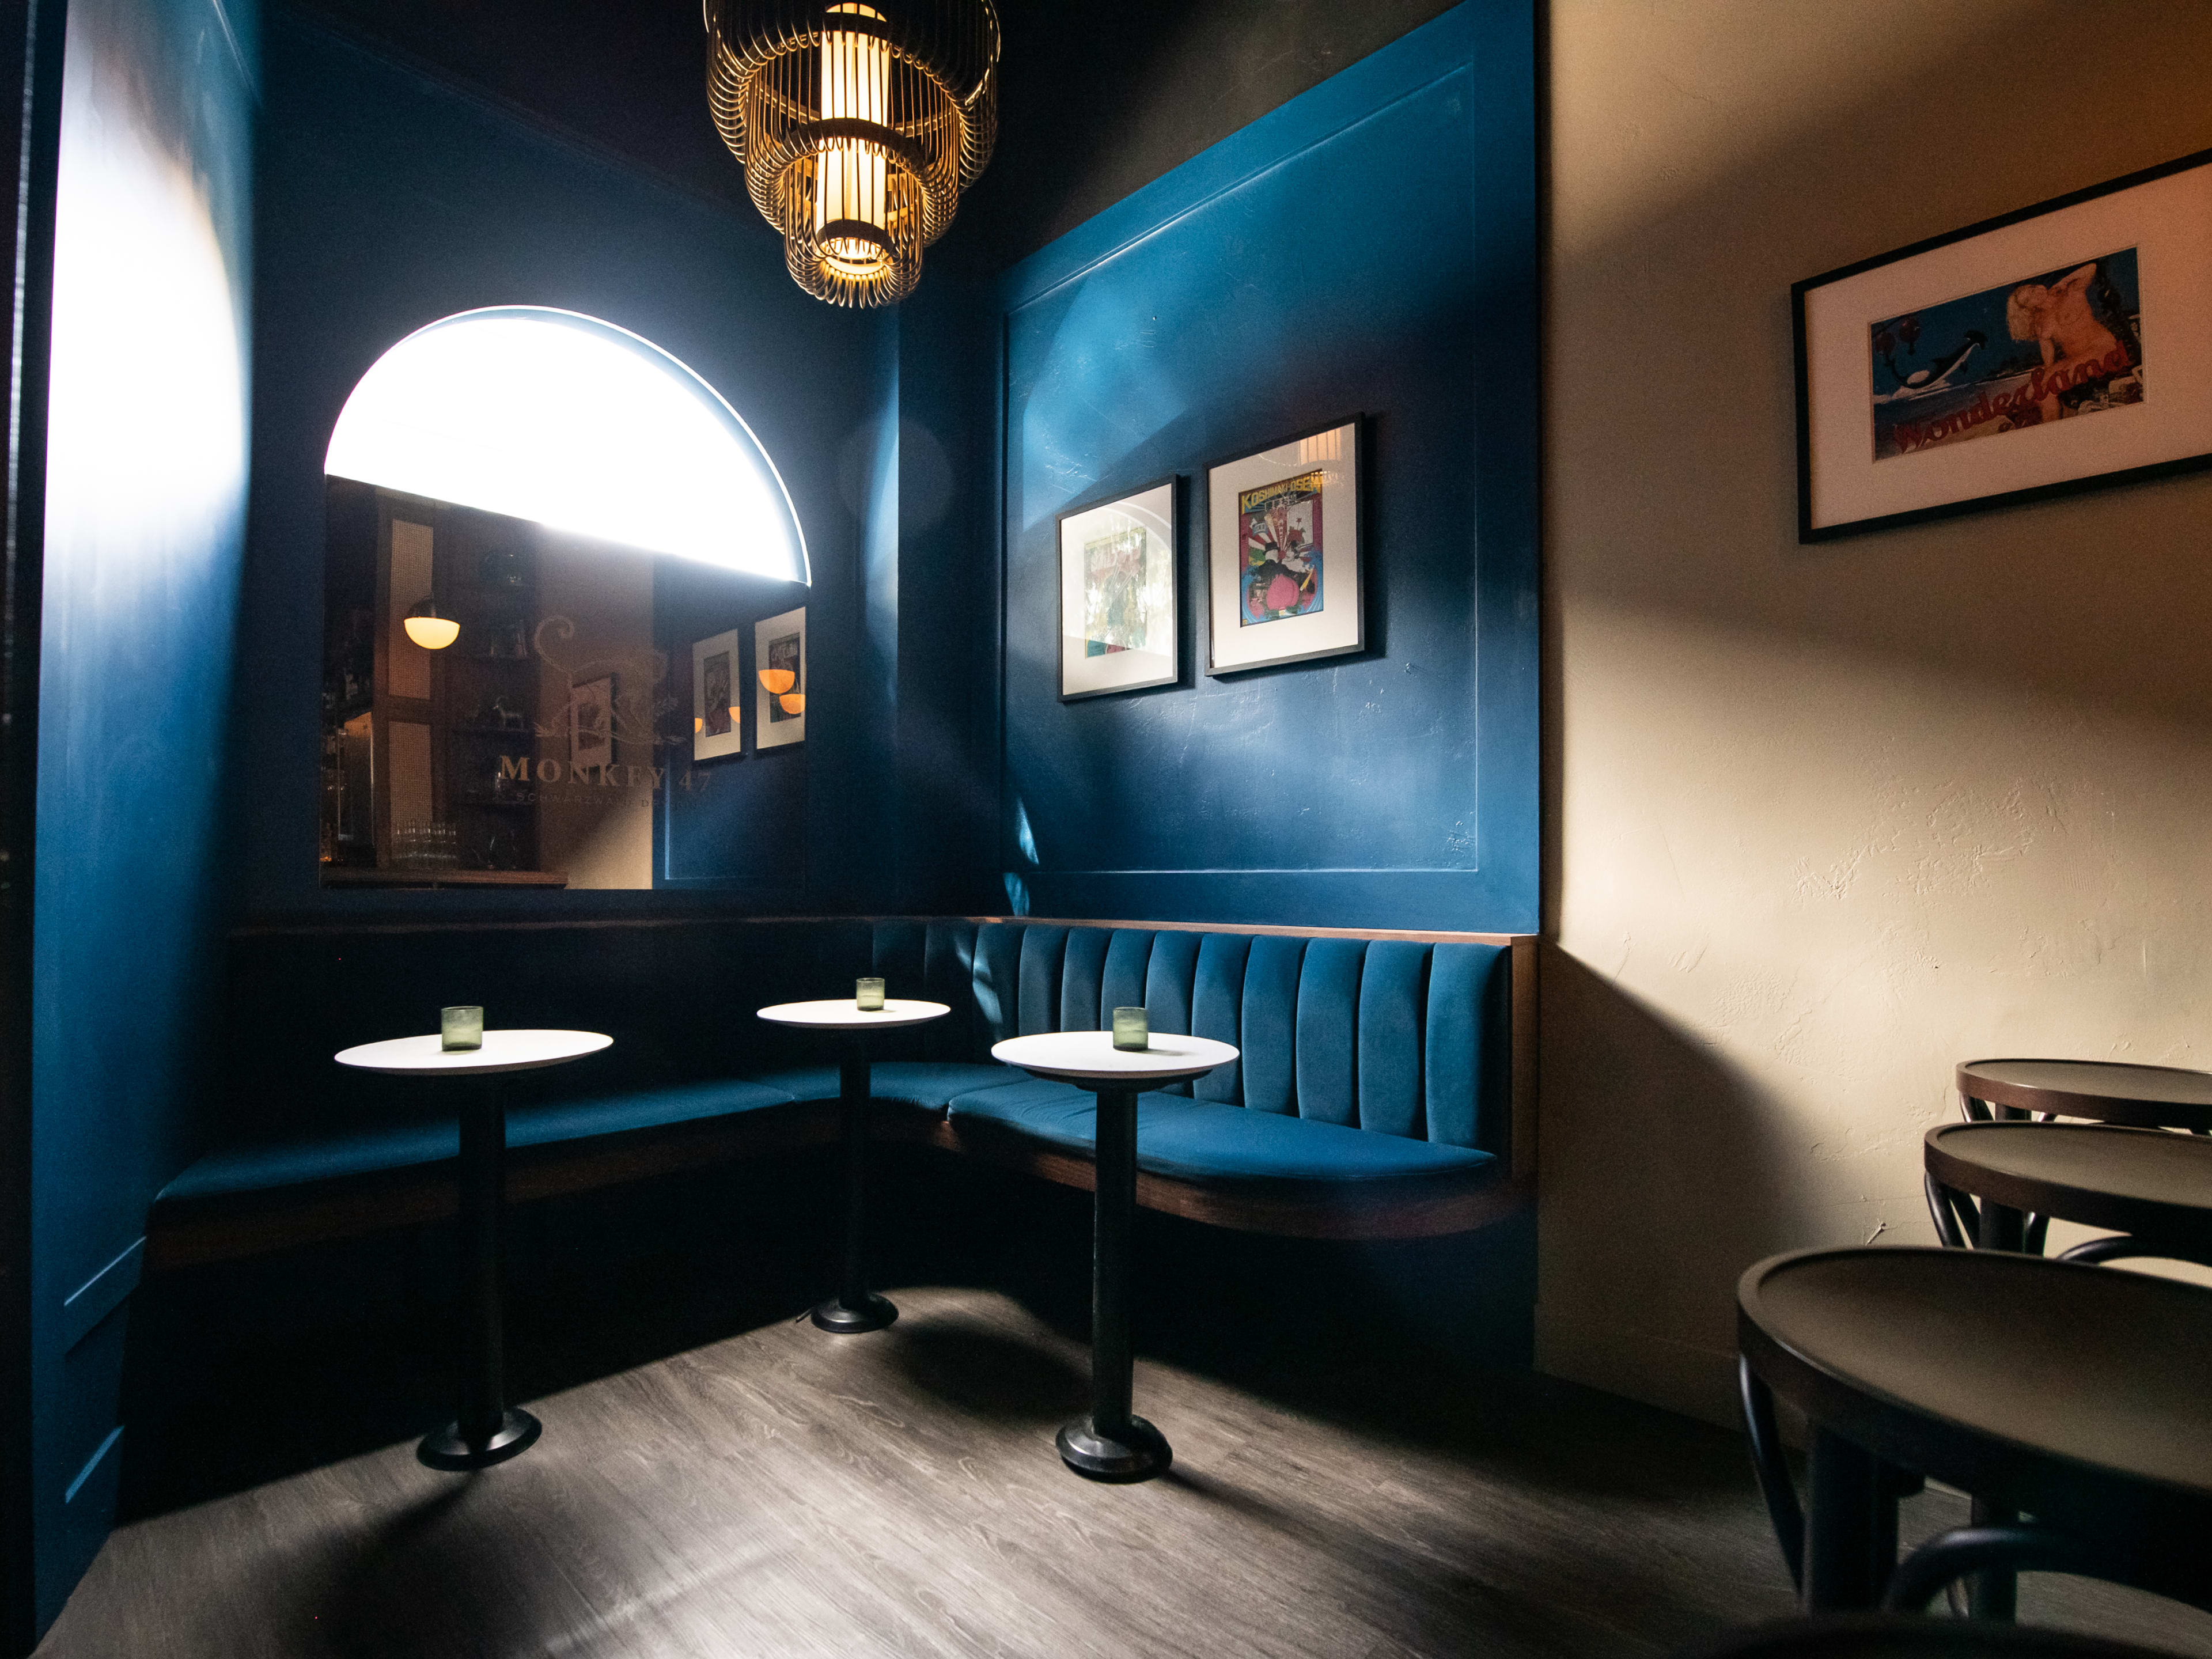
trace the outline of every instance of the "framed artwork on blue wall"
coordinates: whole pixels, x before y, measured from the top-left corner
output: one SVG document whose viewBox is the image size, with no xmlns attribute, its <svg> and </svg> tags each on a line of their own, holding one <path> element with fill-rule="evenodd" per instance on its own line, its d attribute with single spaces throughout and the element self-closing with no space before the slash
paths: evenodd
<svg viewBox="0 0 2212 1659">
<path fill-rule="evenodd" d="M 742 754 L 741 702 L 737 694 L 740 657 L 740 632 L 733 629 L 694 643 L 692 647 L 694 720 L 693 757 L 695 762 Z"/>
<path fill-rule="evenodd" d="M 1057 519 L 1060 564 L 1060 696 L 1062 702 L 1178 683 L 1181 674 L 1178 605 L 1181 586 L 1175 476 L 1112 500 L 1064 512 Z"/>
<path fill-rule="evenodd" d="M 806 612 L 803 606 L 755 623 L 755 648 L 757 714 L 754 746 L 758 750 L 799 743 L 805 738 L 806 681 Z"/>
<path fill-rule="evenodd" d="M 1356 417 L 1285 441 L 1208 469 L 1209 639 L 1207 673 L 1218 675 L 1364 650 L 1358 422 Z"/>
<path fill-rule="evenodd" d="M 1792 287 L 1798 415 L 1799 540 L 1807 543 L 2212 465 L 2212 318 L 2202 299 L 2212 282 L 2212 152 L 2203 152 L 1802 281 Z"/>
</svg>

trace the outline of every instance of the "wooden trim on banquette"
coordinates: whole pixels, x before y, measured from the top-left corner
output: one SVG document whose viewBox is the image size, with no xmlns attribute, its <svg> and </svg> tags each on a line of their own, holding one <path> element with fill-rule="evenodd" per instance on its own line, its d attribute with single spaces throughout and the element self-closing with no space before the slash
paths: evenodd
<svg viewBox="0 0 2212 1659">
<path fill-rule="evenodd" d="M 981 915 L 962 918 L 977 923 L 1048 926 L 1143 931 L 1166 931 L 1228 933 L 1256 936 L 1334 938 L 1433 943 L 1475 943 L 1496 945 L 1510 945 L 1535 939 L 1535 934 L 1329 927 L 1259 924 L 1135 921 L 1097 921 L 1036 916 Z"/>
</svg>

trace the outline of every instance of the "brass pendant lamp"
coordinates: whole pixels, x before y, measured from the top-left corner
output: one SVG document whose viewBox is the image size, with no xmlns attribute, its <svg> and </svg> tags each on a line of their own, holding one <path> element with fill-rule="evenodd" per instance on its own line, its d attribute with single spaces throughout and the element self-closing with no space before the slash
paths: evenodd
<svg viewBox="0 0 2212 1659">
<path fill-rule="evenodd" d="M 985 168 L 995 139 L 1000 25 L 992 0 L 703 0 L 709 46 L 708 97 L 723 139 L 744 165 L 751 199 L 785 240 L 787 270 L 802 289 L 833 305 L 868 307 L 900 301 L 919 283 L 924 250 L 950 227 L 961 194 Z"/>
</svg>

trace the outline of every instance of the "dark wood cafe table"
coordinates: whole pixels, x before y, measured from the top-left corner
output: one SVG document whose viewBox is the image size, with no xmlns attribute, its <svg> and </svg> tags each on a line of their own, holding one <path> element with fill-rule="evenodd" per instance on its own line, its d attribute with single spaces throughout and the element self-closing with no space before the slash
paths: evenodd
<svg viewBox="0 0 2212 1659">
<path fill-rule="evenodd" d="M 2212 1263 L 2212 1138 L 2107 1125 L 2014 1121 L 1948 1124 L 1927 1132 L 1923 1152 L 1926 1172 L 1939 1187 L 1978 1200 L 1985 1214 L 1990 1209 L 2052 1217 L 2129 1236 L 2125 1240 L 2096 1240 L 2067 1254 L 2078 1261 L 2154 1255 Z M 1982 1226 L 1983 1240 L 1996 1236 L 2001 1249 L 2016 1228 Z"/>
<path fill-rule="evenodd" d="M 2018 1058 L 1977 1060 L 1957 1066 L 1954 1081 L 1972 1118 L 1982 1120 L 2034 1113 L 2137 1127 L 2182 1128 L 2201 1133 L 2212 1133 L 2212 1073 L 2129 1063 Z"/>
<path fill-rule="evenodd" d="M 1133 1413 L 1133 1355 L 1128 1304 L 1129 1244 L 1135 1205 L 1138 1092 L 1146 1088 L 1202 1075 L 1240 1057 L 1237 1047 L 1206 1038 L 1154 1032 L 1144 1050 L 1115 1049 L 1109 1031 L 1035 1034 L 999 1042 L 991 1051 L 994 1058 L 1045 1079 L 1071 1083 L 1096 1095 L 1091 1413 L 1061 1428 L 1057 1443 L 1063 1461 L 1079 1474 L 1103 1480 L 1139 1481 L 1166 1471 L 1173 1456 L 1168 1440 L 1154 1425 Z"/>
<path fill-rule="evenodd" d="M 400 1038 L 350 1048 L 335 1055 L 337 1063 L 352 1068 L 416 1079 L 472 1081 L 477 1086 L 460 1091 L 459 1182 L 460 1262 L 465 1289 L 459 1412 L 456 1421 L 424 1437 L 417 1449 L 418 1460 L 431 1468 L 461 1472 L 489 1467 L 518 1455 L 538 1440 L 543 1426 L 531 1413 L 505 1404 L 502 1310 L 505 1115 L 501 1076 L 562 1064 L 610 1048 L 613 1039 L 602 1034 L 561 1030 L 486 1030 L 480 1049 L 444 1050 L 439 1035 Z"/>
<path fill-rule="evenodd" d="M 2039 1526 L 2114 1551 L 2162 1559 L 2212 1533 L 2212 1290 L 2143 1273 L 2050 1261 L 2011 1251 L 1887 1248 L 1803 1251 L 1771 1258 L 1747 1270 L 1739 1283 L 1739 1332 L 1747 1419 L 1771 1442 L 1773 1395 L 1790 1401 L 1809 1419 L 1809 1497 L 1802 1526 L 1802 1595 L 1808 1613 L 1873 1607 L 1896 1563 L 1898 1471 L 1939 1480 L 1972 1494 L 1978 1506 L 2034 1515 Z M 1787 1469 L 1773 1449 L 1755 1458 L 1786 1553 L 1797 1523 Z"/>
<path fill-rule="evenodd" d="M 860 1334 L 887 1328 L 898 1316 L 895 1304 L 867 1287 L 865 1273 L 866 1188 L 872 1064 L 866 1040 L 872 1032 L 920 1025 L 950 1013 L 948 1005 L 917 1000 L 887 999 L 880 1010 L 861 1010 L 852 998 L 777 1004 L 757 1010 L 757 1018 L 782 1026 L 831 1033 L 839 1039 L 840 1099 L 846 1188 L 844 1253 L 838 1294 L 812 1310 L 812 1323 L 832 1334 Z"/>
</svg>

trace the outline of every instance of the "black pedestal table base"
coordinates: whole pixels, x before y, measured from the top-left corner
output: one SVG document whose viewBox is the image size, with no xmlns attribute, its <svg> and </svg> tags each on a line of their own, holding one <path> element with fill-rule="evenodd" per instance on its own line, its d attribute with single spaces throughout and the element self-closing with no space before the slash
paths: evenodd
<svg viewBox="0 0 2212 1659">
<path fill-rule="evenodd" d="M 417 1447 L 418 1460 L 433 1469 L 463 1471 L 489 1467 L 520 1455 L 539 1438 L 543 1426 L 531 1413 L 506 1407 L 503 1328 L 505 1110 L 501 1081 L 495 1073 L 475 1086 L 476 1098 L 465 1103 L 460 1115 L 459 1224 L 463 1275 L 463 1326 L 460 1346 L 460 1413 L 454 1422 L 426 1436 Z"/>
<path fill-rule="evenodd" d="M 537 1442 L 542 1432 L 542 1424 L 532 1413 L 520 1408 L 508 1408 L 501 1413 L 498 1425 L 489 1435 L 473 1443 L 464 1433 L 458 1421 L 425 1436 L 417 1446 L 417 1460 L 428 1468 L 447 1472 L 462 1472 L 490 1467 L 519 1455 Z"/>
<path fill-rule="evenodd" d="M 1164 1473 L 1172 1463 L 1172 1449 L 1160 1431 L 1132 1412 L 1133 1356 L 1130 1331 L 1128 1285 L 1136 1176 L 1136 1095 L 1129 1091 L 1100 1089 L 1097 1097 L 1092 1346 L 1092 1408 L 1090 1416 L 1066 1425 L 1056 1437 L 1060 1454 L 1069 1468 L 1094 1480 L 1126 1482 L 1146 1480 Z"/>
<path fill-rule="evenodd" d="M 871 1064 L 863 1039 L 856 1036 L 847 1040 L 840 1061 L 840 1104 L 845 1166 L 845 1237 L 839 1294 L 813 1309 L 811 1320 L 820 1330 L 840 1334 L 866 1334 L 889 1327 L 898 1317 L 896 1304 L 866 1287 L 864 1261 Z"/>
</svg>

